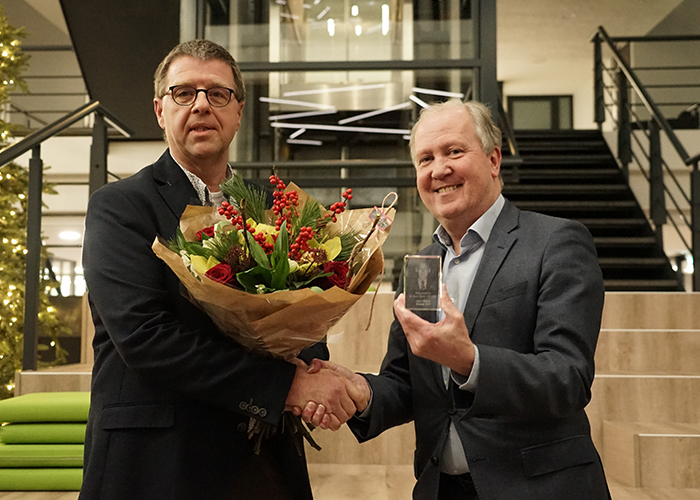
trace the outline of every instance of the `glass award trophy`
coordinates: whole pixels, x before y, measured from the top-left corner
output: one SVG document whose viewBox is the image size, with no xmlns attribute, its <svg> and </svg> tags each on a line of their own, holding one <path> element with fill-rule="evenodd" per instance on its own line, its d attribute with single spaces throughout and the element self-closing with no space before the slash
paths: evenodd
<svg viewBox="0 0 700 500">
<path fill-rule="evenodd" d="M 440 302 L 442 278 L 442 260 L 440 256 L 407 255 L 404 259 L 404 283 L 405 305 L 406 308 L 413 311 L 436 311 L 440 310 Z"/>
</svg>

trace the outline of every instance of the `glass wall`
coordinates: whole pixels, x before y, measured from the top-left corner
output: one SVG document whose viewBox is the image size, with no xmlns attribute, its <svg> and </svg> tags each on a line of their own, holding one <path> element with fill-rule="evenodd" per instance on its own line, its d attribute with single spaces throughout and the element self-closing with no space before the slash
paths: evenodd
<svg viewBox="0 0 700 500">
<path fill-rule="evenodd" d="M 209 1 L 205 3 L 203 33 L 205 37 L 230 48 L 238 62 L 352 61 L 385 60 L 456 59 L 475 58 L 474 30 L 471 2 L 463 0 L 428 1 L 376 0 L 282 0 L 252 1 L 221 0 L 214 9 Z"/>
<path fill-rule="evenodd" d="M 495 74 L 495 58 L 485 58 L 481 46 L 495 44 L 495 11 L 491 13 L 493 29 L 488 30 L 489 42 L 484 42 L 478 0 L 288 0 L 246 1 L 224 0 L 216 2 L 197 0 L 198 36 L 208 38 L 228 48 L 240 64 L 248 92 L 242 124 L 230 152 L 231 163 L 244 177 L 265 181 L 273 165 L 285 180 L 293 181 L 326 205 L 339 200 L 343 189 L 353 187 L 352 209 L 380 205 L 389 192 L 399 193 L 396 220 L 384 248 L 386 267 L 385 285 L 395 282 L 404 256 L 430 243 L 436 223 L 421 203 L 415 188 L 415 177 L 408 150 L 408 134 L 422 107 L 451 97 L 464 98 L 479 97 L 483 74 Z"/>
</svg>

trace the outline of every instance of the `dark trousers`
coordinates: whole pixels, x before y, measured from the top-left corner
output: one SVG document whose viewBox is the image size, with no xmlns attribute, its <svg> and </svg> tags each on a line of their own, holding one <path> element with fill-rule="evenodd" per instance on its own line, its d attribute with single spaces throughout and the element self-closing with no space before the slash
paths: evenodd
<svg viewBox="0 0 700 500">
<path fill-rule="evenodd" d="M 455 476 L 441 473 L 440 478 L 438 500 L 478 500 L 478 496 L 470 474 L 466 474 Z"/>
</svg>

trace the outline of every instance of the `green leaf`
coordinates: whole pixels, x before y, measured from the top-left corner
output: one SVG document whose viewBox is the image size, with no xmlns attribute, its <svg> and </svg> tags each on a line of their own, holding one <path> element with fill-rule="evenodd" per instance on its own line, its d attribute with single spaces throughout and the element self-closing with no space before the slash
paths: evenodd
<svg viewBox="0 0 700 500">
<path fill-rule="evenodd" d="M 257 264 L 259 266 L 270 271 L 271 267 L 268 256 L 260 245 L 254 238 L 250 232 L 245 231 L 247 239 L 250 252 Z"/>
<path fill-rule="evenodd" d="M 289 248 L 288 241 L 287 225 L 286 221 L 279 231 L 271 257 L 273 267 L 272 274 L 272 288 L 279 290 L 287 288 L 287 280 L 290 270 L 288 255 Z"/>
<path fill-rule="evenodd" d="M 256 294 L 258 293 L 258 285 L 262 285 L 268 288 L 272 280 L 272 274 L 270 270 L 259 267 L 254 267 L 243 272 L 237 273 L 236 277 L 238 281 L 244 288 L 246 292 Z"/>
<path fill-rule="evenodd" d="M 305 281 L 297 281 L 293 282 L 290 288 L 294 289 L 307 288 L 310 283 L 319 278 L 330 276 L 335 273 L 322 273 L 315 276 Z M 310 287 L 313 288 L 319 288 L 317 287 Z"/>
</svg>

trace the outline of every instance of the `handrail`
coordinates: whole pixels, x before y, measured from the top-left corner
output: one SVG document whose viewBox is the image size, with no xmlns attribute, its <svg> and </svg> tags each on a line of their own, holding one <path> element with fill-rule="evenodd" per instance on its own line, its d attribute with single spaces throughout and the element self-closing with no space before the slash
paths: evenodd
<svg viewBox="0 0 700 500">
<path fill-rule="evenodd" d="M 649 184 L 649 218 L 653 224 L 658 243 L 663 245 L 663 226 L 670 222 L 680 239 L 692 256 L 695 264 L 692 281 L 693 291 L 700 291 L 700 153 L 690 157 L 674 131 L 637 76 L 634 69 L 624 60 L 614 42 L 629 42 L 700 41 L 700 36 L 642 37 L 609 37 L 604 28 L 599 26 L 590 39 L 594 42 L 595 76 L 595 120 L 601 130 L 608 113 L 617 127 L 617 158 L 623 174 L 627 177 L 629 164 L 633 159 Z M 684 164 L 692 167 L 688 174 L 690 191 L 689 196 L 662 154 L 660 131 L 663 131 Z M 630 86 L 634 91 L 638 99 L 651 116 L 648 121 L 642 122 L 632 108 L 639 103 L 630 103 L 629 94 Z M 690 245 L 675 218 L 666 207 L 667 199 L 671 201 L 683 224 L 691 231 Z M 644 125 L 644 135 L 648 141 L 648 156 L 637 134 L 632 133 L 634 124 Z M 607 67 L 603 64 L 602 45 L 605 44 L 616 64 L 612 67 Z M 648 173 L 632 148 L 633 139 L 648 161 Z M 679 203 L 677 192 L 682 196 L 681 202 L 687 204 L 690 215 L 690 221 Z M 616 82 L 609 88 L 604 81 L 605 70 Z M 609 108 L 606 102 L 606 95 L 618 101 Z M 611 95 L 610 88 L 617 88 L 616 98 Z M 667 174 L 674 184 L 669 185 L 665 179 Z M 678 67 L 670 67 L 662 69 L 674 69 Z"/>
<path fill-rule="evenodd" d="M 700 41 L 700 35 L 666 35 L 662 36 L 632 36 L 622 37 L 618 36 L 614 37 L 610 37 L 610 40 L 614 42 L 655 42 L 678 41 Z"/>
<path fill-rule="evenodd" d="M 520 155 L 514 131 L 503 106 L 502 96 L 499 89 L 498 96 L 498 111 L 501 124 L 501 128 L 509 147 L 514 164 L 519 165 L 523 163 L 522 157 Z"/>
<path fill-rule="evenodd" d="M 24 329 L 22 367 L 26 370 L 35 370 L 37 366 L 37 350 L 41 265 L 41 250 L 42 246 L 41 231 L 43 176 L 43 161 L 41 157 L 41 145 L 44 141 L 53 137 L 73 124 L 93 113 L 97 113 L 92 128 L 92 141 L 90 164 L 90 190 L 106 183 L 107 167 L 107 122 L 128 138 L 134 134 L 124 123 L 101 105 L 99 101 L 91 101 L 65 116 L 38 130 L 0 151 L 0 168 L 31 150 L 33 154 L 29 160 L 27 198 L 27 234 L 25 280 Z"/>
<path fill-rule="evenodd" d="M 615 46 L 614 43 L 602 26 L 599 26 L 594 34 L 592 38 L 600 37 L 607 45 L 620 68 L 637 93 L 654 120 L 665 133 L 672 144 L 684 162 L 689 158 L 689 155 L 671 127 L 663 116 L 654 102 L 650 97 L 634 72 L 632 71 Z"/>
<path fill-rule="evenodd" d="M 115 128 L 121 133 L 127 137 L 133 136 L 133 131 L 119 119 L 100 104 L 100 102 L 95 100 L 88 103 L 78 108 L 71 113 L 38 130 L 0 151 L 0 166 L 4 165 L 14 160 L 23 154 L 37 146 L 47 139 L 61 132 L 80 120 L 91 114 L 96 112 L 101 115 Z"/>
<path fill-rule="evenodd" d="M 42 119 L 38 117 L 32 112 L 25 109 L 15 104 L 10 103 L 10 108 L 15 111 L 21 113 L 28 118 L 37 122 L 42 125 L 47 125 L 47 122 Z"/>
<path fill-rule="evenodd" d="M 700 151 L 699 153 L 692 157 L 685 160 L 686 165 L 695 165 L 697 166 L 700 161 Z"/>
</svg>

